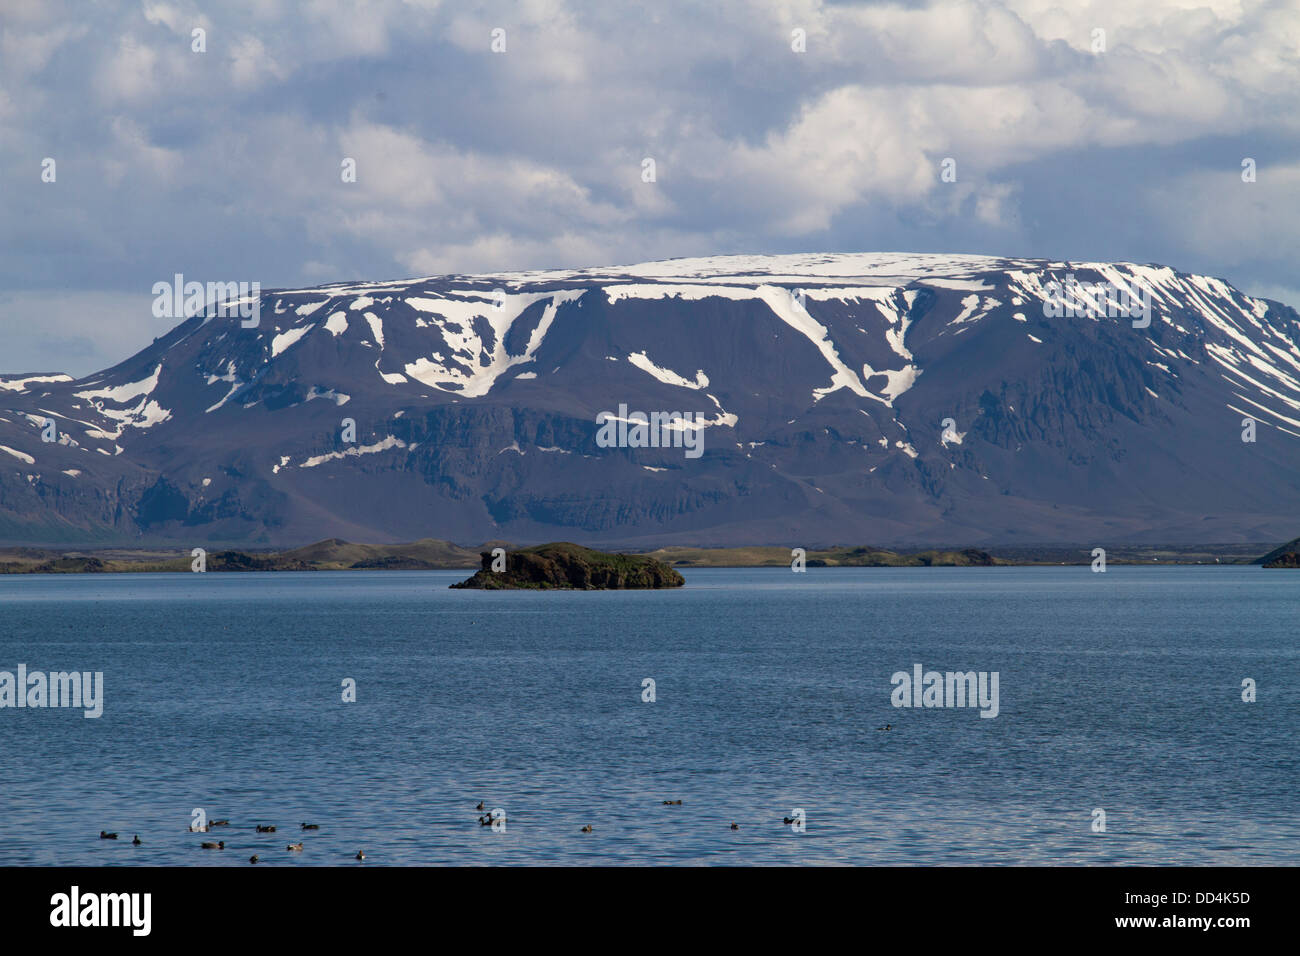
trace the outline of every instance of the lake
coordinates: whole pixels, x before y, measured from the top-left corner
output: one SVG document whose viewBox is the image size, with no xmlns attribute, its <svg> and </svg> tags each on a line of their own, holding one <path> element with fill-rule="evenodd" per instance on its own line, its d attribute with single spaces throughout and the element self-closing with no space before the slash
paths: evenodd
<svg viewBox="0 0 1300 956">
<path fill-rule="evenodd" d="M 686 588 L 659 592 L 494 592 L 449 590 L 469 572 L 429 572 L 0 576 L 0 670 L 103 672 L 103 715 L 87 720 L 79 709 L 0 708 L 0 865 L 247 864 L 254 852 L 268 865 L 526 864 L 1294 864 L 1300 860 L 1299 574 L 1248 567 L 1111 567 L 1102 575 L 1083 568 L 685 569 Z M 894 707 L 896 672 L 997 672 L 997 717 L 982 717 L 980 707 Z M 232 822 L 205 835 L 187 832 L 195 809 Z M 505 811 L 505 829 L 479 825 L 478 802 Z M 1257 701 L 1242 701 L 1245 678 L 1256 682 Z M 220 839 L 226 850 L 200 850 L 200 841 Z M 355 681 L 355 702 L 343 701 L 346 680 Z M 799 809 L 807 827 L 783 824 Z"/>
</svg>

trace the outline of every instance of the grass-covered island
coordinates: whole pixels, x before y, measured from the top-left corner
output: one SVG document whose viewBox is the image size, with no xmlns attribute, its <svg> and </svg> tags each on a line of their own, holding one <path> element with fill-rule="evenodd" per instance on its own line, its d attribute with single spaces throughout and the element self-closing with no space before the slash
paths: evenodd
<svg viewBox="0 0 1300 956">
<path fill-rule="evenodd" d="M 611 554 L 564 542 L 511 550 L 496 556 L 490 551 L 481 552 L 481 569 L 468 579 L 450 587 L 468 589 L 651 589 L 681 587 L 685 582 L 681 574 L 663 562 L 645 555 Z M 501 570 L 493 570 L 494 561 Z"/>
</svg>

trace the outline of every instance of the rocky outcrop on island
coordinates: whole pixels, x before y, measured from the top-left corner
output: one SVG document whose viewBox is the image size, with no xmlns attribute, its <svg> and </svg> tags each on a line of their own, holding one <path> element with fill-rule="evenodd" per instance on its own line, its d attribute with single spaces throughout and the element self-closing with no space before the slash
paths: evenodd
<svg viewBox="0 0 1300 956">
<path fill-rule="evenodd" d="M 481 552 L 482 567 L 470 579 L 450 587 L 469 589 L 574 589 L 585 590 L 608 589 L 651 589 L 681 587 L 685 582 L 681 574 L 662 562 L 644 555 L 611 554 L 564 542 L 505 552 L 503 570 L 493 571 L 494 559 L 500 568 L 503 560 L 489 551 Z"/>
<path fill-rule="evenodd" d="M 206 559 L 206 570 L 214 572 L 302 571 L 315 570 L 312 566 L 302 561 L 285 559 L 282 555 L 256 555 L 239 551 L 228 550 L 210 553 Z"/>
</svg>

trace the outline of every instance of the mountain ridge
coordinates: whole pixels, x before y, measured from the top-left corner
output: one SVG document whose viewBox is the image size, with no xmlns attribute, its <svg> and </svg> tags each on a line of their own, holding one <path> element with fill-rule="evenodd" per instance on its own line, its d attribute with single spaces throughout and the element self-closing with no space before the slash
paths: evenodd
<svg viewBox="0 0 1300 956">
<path fill-rule="evenodd" d="M 1152 265 L 914 254 L 829 254 L 681 259 L 619 267 L 350 283 L 262 292 L 259 327 L 244 330 L 237 319 L 191 317 L 119 365 L 77 380 L 54 373 L 0 376 L 0 543 L 173 541 L 289 547 L 332 537 L 392 544 L 416 536 L 452 540 L 583 540 L 599 546 L 782 544 L 809 547 L 850 539 L 911 546 L 960 541 L 966 547 L 1046 541 L 1257 541 L 1289 538 L 1300 501 L 1295 471 L 1300 424 L 1300 316 L 1286 305 L 1244 295 L 1223 281 Z M 704 453 L 694 461 L 675 448 L 608 448 L 597 445 L 598 416 L 621 408 L 699 414 Z M 1068 276 L 1150 290 L 1151 327 L 1137 330 L 1126 317 L 1047 318 L 1047 286 Z M 1257 418 L 1255 443 L 1240 441 L 1246 414 Z M 344 442 L 344 418 L 355 422 L 355 442 Z M 41 442 L 52 420 L 59 438 Z"/>
</svg>

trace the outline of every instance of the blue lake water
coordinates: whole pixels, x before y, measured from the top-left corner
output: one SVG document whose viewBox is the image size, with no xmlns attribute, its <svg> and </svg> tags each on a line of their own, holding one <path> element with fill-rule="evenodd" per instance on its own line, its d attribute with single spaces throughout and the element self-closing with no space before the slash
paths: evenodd
<svg viewBox="0 0 1300 956">
<path fill-rule="evenodd" d="M 398 572 L 0 577 L 0 669 L 103 671 L 104 716 L 85 720 L 77 710 L 0 709 L 0 864 L 247 864 L 254 852 L 268 865 L 498 864 L 1294 864 L 1299 862 L 1300 574 L 1246 567 L 1111 568 L 1103 575 L 1082 568 L 685 570 L 686 588 L 663 592 L 484 592 L 448 590 L 466 572 Z M 894 708 L 890 675 L 919 663 L 927 670 L 999 672 L 999 716 L 986 720 L 973 708 Z M 232 824 L 204 835 L 187 832 L 194 807 Z M 505 832 L 478 825 L 478 801 L 506 810 Z M 806 811 L 806 833 L 781 823 L 796 807 Z M 1258 701 L 1242 702 L 1242 678 L 1258 682 Z M 356 680 L 357 702 L 342 702 L 342 679 Z M 642 702 L 643 678 L 656 681 L 656 701 Z M 1092 832 L 1094 808 L 1106 811 L 1106 832 Z M 225 839 L 226 851 L 202 851 L 200 841 Z M 255 834 L 255 823 L 278 825 L 276 834 Z"/>
</svg>

